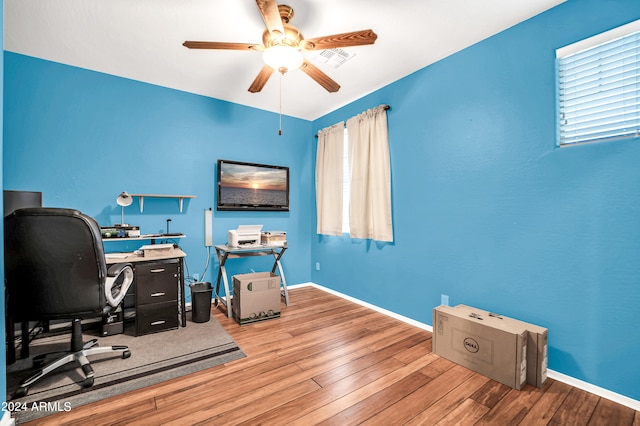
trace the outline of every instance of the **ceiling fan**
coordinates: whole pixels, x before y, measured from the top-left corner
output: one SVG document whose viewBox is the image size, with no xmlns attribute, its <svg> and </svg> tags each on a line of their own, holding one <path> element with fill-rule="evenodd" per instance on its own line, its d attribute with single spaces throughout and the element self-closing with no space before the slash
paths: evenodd
<svg viewBox="0 0 640 426">
<path fill-rule="evenodd" d="M 292 7 L 285 5 L 277 5 L 276 0 L 255 0 L 267 28 L 262 35 L 262 44 L 197 41 L 184 41 L 183 46 L 192 49 L 245 50 L 262 51 L 265 64 L 251 85 L 248 90 L 253 93 L 260 92 L 272 74 L 275 69 L 283 74 L 288 71 L 299 68 L 329 92 L 337 92 L 341 86 L 319 69 L 304 58 L 302 52 L 373 44 L 377 38 L 376 34 L 370 29 L 327 36 L 305 39 L 297 27 L 289 24 L 294 14 Z"/>
</svg>

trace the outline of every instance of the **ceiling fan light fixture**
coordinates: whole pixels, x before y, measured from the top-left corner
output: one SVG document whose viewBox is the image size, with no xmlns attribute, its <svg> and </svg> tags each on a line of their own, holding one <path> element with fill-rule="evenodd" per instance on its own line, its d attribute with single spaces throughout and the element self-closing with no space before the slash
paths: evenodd
<svg viewBox="0 0 640 426">
<path fill-rule="evenodd" d="M 293 47 L 285 45 L 278 45 L 267 48 L 263 53 L 263 61 L 270 67 L 281 72 L 291 71 L 300 68 L 304 62 L 304 58 L 301 52 L 297 49 Z"/>
</svg>

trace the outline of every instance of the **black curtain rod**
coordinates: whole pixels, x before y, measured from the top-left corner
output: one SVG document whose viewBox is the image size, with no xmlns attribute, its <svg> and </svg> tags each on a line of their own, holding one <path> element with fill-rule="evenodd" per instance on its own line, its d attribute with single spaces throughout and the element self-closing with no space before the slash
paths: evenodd
<svg viewBox="0 0 640 426">
<path fill-rule="evenodd" d="M 389 105 L 385 105 L 384 108 L 386 110 L 390 110 L 391 107 Z M 318 138 L 318 134 L 317 134 L 313 137 L 317 139 Z"/>
</svg>

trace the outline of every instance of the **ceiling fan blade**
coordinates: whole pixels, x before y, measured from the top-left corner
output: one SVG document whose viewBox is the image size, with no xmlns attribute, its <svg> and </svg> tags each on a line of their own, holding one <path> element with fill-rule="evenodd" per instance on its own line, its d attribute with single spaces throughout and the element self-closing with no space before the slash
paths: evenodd
<svg viewBox="0 0 640 426">
<path fill-rule="evenodd" d="M 240 43 L 214 42 L 202 41 L 185 41 L 182 46 L 192 49 L 207 49 L 230 50 L 264 50 L 263 46 L 254 44 Z"/>
<path fill-rule="evenodd" d="M 336 92 L 340 89 L 340 85 L 333 80 L 318 68 L 306 60 L 305 60 L 303 64 L 300 69 L 304 72 L 329 92 Z"/>
<path fill-rule="evenodd" d="M 254 93 L 260 92 L 270 77 L 274 70 L 270 66 L 264 65 L 251 85 L 248 90 L 249 92 Z"/>
<path fill-rule="evenodd" d="M 281 18 L 276 0 L 256 0 L 257 5 L 267 28 L 270 33 L 278 32 L 280 35 L 284 35 L 284 28 L 283 23 Z"/>
<path fill-rule="evenodd" d="M 303 46 L 306 50 L 319 50 L 337 48 L 355 46 L 374 44 L 374 43 L 378 36 L 370 29 L 364 30 L 321 37 L 306 39 Z"/>
</svg>

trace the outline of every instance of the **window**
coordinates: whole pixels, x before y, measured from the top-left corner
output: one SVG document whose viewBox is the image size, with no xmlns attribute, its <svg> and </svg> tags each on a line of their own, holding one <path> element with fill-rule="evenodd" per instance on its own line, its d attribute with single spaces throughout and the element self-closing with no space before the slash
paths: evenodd
<svg viewBox="0 0 640 426">
<path fill-rule="evenodd" d="M 345 133 L 344 121 L 318 131 L 318 145 L 316 159 L 316 198 L 317 234 L 342 236 L 347 231 L 350 238 L 369 239 L 385 242 L 393 242 L 393 231 L 391 197 L 391 176 L 386 105 L 380 105 L 347 120 Z"/>
<path fill-rule="evenodd" d="M 559 145 L 564 146 L 580 143 L 640 137 L 640 20 L 557 50 L 559 111 Z"/>
</svg>

